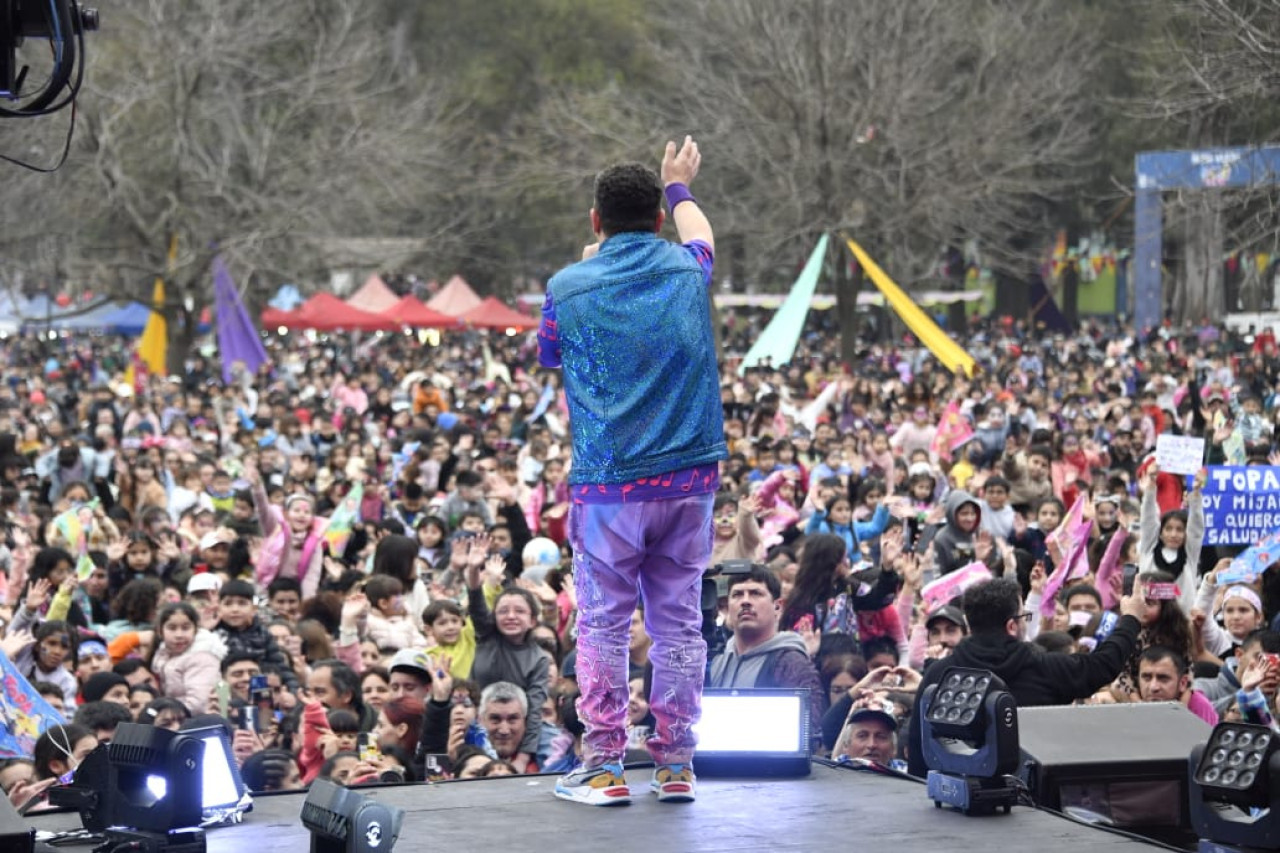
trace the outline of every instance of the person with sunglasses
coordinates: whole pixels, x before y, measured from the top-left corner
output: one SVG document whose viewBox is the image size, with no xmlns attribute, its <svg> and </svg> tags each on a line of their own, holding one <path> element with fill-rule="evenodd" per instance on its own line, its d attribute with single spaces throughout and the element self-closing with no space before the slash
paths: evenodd
<svg viewBox="0 0 1280 853">
<path fill-rule="evenodd" d="M 928 685 L 939 682 L 948 668 L 958 667 L 989 670 L 1002 679 L 1020 707 L 1067 704 L 1090 696 L 1119 677 L 1136 647 L 1146 602 L 1141 583 L 1119 603 L 1121 616 L 1111 634 L 1088 655 L 1043 655 L 1025 640 L 1027 625 L 1034 615 L 1024 604 L 1021 586 L 1012 578 L 997 578 L 977 584 L 964 591 L 963 610 L 971 634 L 960 641 L 943 663 L 928 668 L 918 689 L 910 726 L 909 772 L 922 778 L 927 774 L 922 745 L 920 702 Z"/>
</svg>

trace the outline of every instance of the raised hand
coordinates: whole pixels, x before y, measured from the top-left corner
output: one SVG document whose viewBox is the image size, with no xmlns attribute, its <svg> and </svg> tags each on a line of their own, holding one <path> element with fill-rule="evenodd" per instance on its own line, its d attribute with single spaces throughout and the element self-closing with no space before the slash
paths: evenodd
<svg viewBox="0 0 1280 853">
<path fill-rule="evenodd" d="M 686 135 L 679 149 L 674 141 L 667 142 L 661 167 L 661 179 L 664 186 L 673 183 L 682 183 L 688 186 L 698 174 L 701 158 L 697 144 L 690 136 Z"/>
<path fill-rule="evenodd" d="M 28 610 L 32 612 L 40 612 L 49 600 L 52 587 L 47 578 L 41 578 L 31 584 L 27 594 L 25 603 Z"/>
<path fill-rule="evenodd" d="M 486 585 L 492 587 L 501 586 L 503 580 L 505 575 L 507 563 L 504 557 L 499 554 L 493 554 L 486 559 L 484 566 L 484 578 Z"/>
<path fill-rule="evenodd" d="M 821 632 L 814 628 L 812 620 L 803 620 L 802 623 L 796 626 L 796 631 L 804 642 L 809 657 L 812 658 L 816 655 L 819 649 L 821 640 Z"/>
<path fill-rule="evenodd" d="M 903 579 L 904 589 L 915 592 L 921 589 L 923 581 L 923 569 L 919 555 L 913 554 L 903 554 L 897 561 L 896 567 Z"/>
<path fill-rule="evenodd" d="M 452 541 L 450 548 L 450 568 L 456 571 L 462 570 L 467 565 L 468 539 L 458 538 Z"/>
<path fill-rule="evenodd" d="M 359 620 L 369 613 L 371 605 L 366 595 L 362 592 L 352 592 L 343 603 L 341 613 L 341 623 L 346 626 L 353 627 L 357 625 Z"/>
<path fill-rule="evenodd" d="M 1030 573 L 1030 589 L 1031 593 L 1043 595 L 1044 590 L 1047 582 L 1047 575 L 1044 563 L 1041 561 L 1036 561 Z"/>
<path fill-rule="evenodd" d="M 9 633 L 0 642 L 0 652 L 10 660 L 14 660 L 23 650 L 34 642 L 34 637 L 31 631 L 26 629 Z"/>
<path fill-rule="evenodd" d="M 993 553 L 994 543 L 993 538 L 989 530 L 981 529 L 974 538 L 974 553 L 977 560 L 985 563 Z"/>
<path fill-rule="evenodd" d="M 454 683 L 453 677 L 450 671 L 452 663 L 451 656 L 442 652 L 439 656 L 429 656 L 432 670 L 431 697 L 438 702 L 447 702 L 451 700 Z"/>
<path fill-rule="evenodd" d="M 491 540 L 488 533 L 481 533 L 469 540 L 467 554 L 467 563 L 468 568 L 474 567 L 478 568 L 483 565 L 487 558 Z"/>
</svg>

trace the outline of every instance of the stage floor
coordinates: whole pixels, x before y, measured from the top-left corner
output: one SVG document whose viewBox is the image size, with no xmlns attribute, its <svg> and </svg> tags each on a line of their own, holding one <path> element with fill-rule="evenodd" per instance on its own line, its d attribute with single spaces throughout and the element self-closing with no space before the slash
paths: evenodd
<svg viewBox="0 0 1280 853">
<path fill-rule="evenodd" d="M 555 800 L 553 776 L 514 777 L 360 790 L 407 812 L 396 853 L 494 849 L 506 844 L 525 849 L 543 844 L 559 853 L 624 853 L 628 851 L 739 851 L 841 849 L 853 840 L 895 853 L 968 853 L 1012 846 L 1083 853 L 1090 851 L 1147 850 L 1156 848 L 1026 807 L 1016 807 L 1011 815 L 969 818 L 953 811 L 934 809 L 921 783 L 814 764 L 811 777 L 793 780 L 699 779 L 697 803 L 660 805 L 647 789 L 650 769 L 630 769 L 627 777 L 638 795 L 628 807 L 594 808 Z M 210 853 L 244 853 L 255 850 L 301 851 L 309 848 L 309 834 L 298 819 L 306 793 L 257 797 L 254 808 L 240 825 L 208 830 L 207 841 Z M 54 831 L 79 828 L 77 815 L 45 814 L 29 820 L 37 829 Z"/>
</svg>

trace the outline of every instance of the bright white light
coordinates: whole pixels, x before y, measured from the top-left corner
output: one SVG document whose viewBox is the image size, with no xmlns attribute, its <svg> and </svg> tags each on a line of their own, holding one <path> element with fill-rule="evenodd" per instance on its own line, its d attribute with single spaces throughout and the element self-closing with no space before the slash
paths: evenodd
<svg viewBox="0 0 1280 853">
<path fill-rule="evenodd" d="M 146 782 L 146 788 L 157 801 L 164 799 L 167 793 L 167 781 L 164 777 L 156 775 L 148 775 Z"/>
<path fill-rule="evenodd" d="M 514 328 L 506 328 L 505 334 L 509 337 L 513 337 L 518 334 L 518 330 Z"/>
<path fill-rule="evenodd" d="M 804 751 L 806 746 L 802 741 L 800 723 L 802 713 L 800 696 L 754 695 L 744 692 L 737 695 L 707 695 L 703 697 L 701 721 L 694 727 L 698 737 L 698 751 L 751 753 L 758 752 L 791 753 Z"/>
<path fill-rule="evenodd" d="M 227 807 L 238 802 L 240 798 L 229 764 L 229 758 L 222 741 L 216 734 L 202 736 L 205 746 L 205 751 L 202 769 L 203 781 L 202 808 L 206 809 Z"/>
</svg>

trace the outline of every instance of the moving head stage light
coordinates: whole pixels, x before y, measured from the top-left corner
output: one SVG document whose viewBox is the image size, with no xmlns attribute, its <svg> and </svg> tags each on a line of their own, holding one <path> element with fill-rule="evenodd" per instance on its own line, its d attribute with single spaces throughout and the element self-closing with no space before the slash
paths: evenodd
<svg viewBox="0 0 1280 853">
<path fill-rule="evenodd" d="M 1190 805 L 1192 822 L 1200 838 L 1200 851 L 1244 851 L 1280 848 L 1280 735 L 1266 726 L 1241 723 L 1223 723 L 1215 727 L 1207 743 L 1196 746 L 1190 757 Z"/>
<path fill-rule="evenodd" d="M 989 671 L 953 667 L 945 671 L 940 682 L 926 687 L 921 706 L 922 739 L 924 758 L 929 770 L 927 782 L 928 794 L 938 808 L 946 803 L 967 814 L 990 814 L 1002 807 L 1007 814 L 1018 800 L 1019 782 L 1009 776 L 1017 771 L 1020 756 L 1016 704 L 1001 680 Z"/>
<path fill-rule="evenodd" d="M 233 778 L 226 766 L 226 758 L 212 764 L 206 760 L 206 738 L 200 733 L 179 733 L 148 725 L 120 723 L 110 744 L 97 747 L 77 769 L 72 786 L 50 789 L 50 802 L 79 810 L 85 830 L 106 834 L 106 850 L 126 849 L 143 853 L 204 853 L 206 847 L 202 824 L 206 779 Z M 232 800 L 233 781 L 212 790 L 221 808 Z"/>
<path fill-rule="evenodd" d="M 303 806 L 301 817 L 302 823 L 311 833 L 311 853 L 383 853 L 392 849 L 398 838 L 404 816 L 403 809 L 385 805 L 371 798 L 323 779 L 313 781 Z"/>
</svg>

